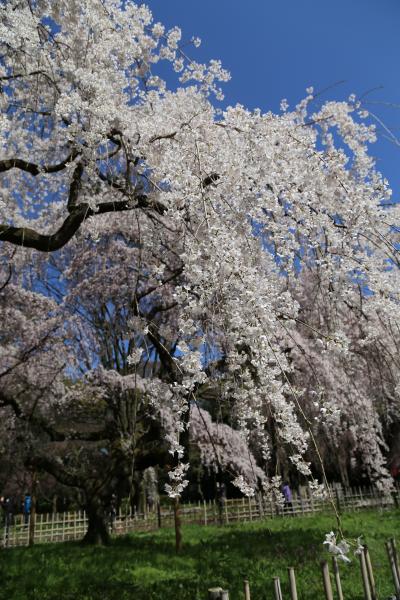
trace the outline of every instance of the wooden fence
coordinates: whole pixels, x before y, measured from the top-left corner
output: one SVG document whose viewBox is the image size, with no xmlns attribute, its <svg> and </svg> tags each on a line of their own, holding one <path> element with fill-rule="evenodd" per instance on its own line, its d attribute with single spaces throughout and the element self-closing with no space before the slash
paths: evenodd
<svg viewBox="0 0 400 600">
<path fill-rule="evenodd" d="M 330 509 L 327 499 L 314 499 L 304 488 L 301 494 L 294 493 L 292 503 L 283 507 L 272 501 L 268 501 L 260 495 L 252 498 L 228 499 L 220 507 L 213 501 L 191 504 L 182 504 L 180 510 L 182 524 L 198 524 L 202 525 L 245 522 L 267 518 L 310 515 Z M 30 523 L 30 517 L 26 523 L 22 515 L 15 515 L 12 525 L 4 526 L 1 543 L 3 547 L 25 546 L 29 544 L 29 531 L 35 543 L 59 542 L 82 539 L 87 529 L 88 521 L 85 511 L 74 512 L 36 514 L 34 523 Z M 345 512 L 357 511 L 370 508 L 391 508 L 400 506 L 400 489 L 385 495 L 372 488 L 357 488 L 345 489 L 337 487 L 332 490 L 338 510 Z M 119 511 L 112 523 L 111 530 L 114 535 L 123 535 L 133 531 L 148 531 L 163 527 L 172 527 L 174 523 L 174 514 L 172 506 L 158 506 L 151 510 L 147 508 L 144 513 Z"/>
</svg>

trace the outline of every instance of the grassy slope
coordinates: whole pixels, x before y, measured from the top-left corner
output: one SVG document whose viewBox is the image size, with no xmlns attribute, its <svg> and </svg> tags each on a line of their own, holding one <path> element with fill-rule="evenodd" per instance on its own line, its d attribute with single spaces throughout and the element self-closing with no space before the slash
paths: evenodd
<svg viewBox="0 0 400 600">
<path fill-rule="evenodd" d="M 75 543 L 44 545 L 28 548 L 0 551 L 0 600 L 116 600 L 133 599 L 186 600 L 205 599 L 208 587 L 219 585 L 230 590 L 230 600 L 243 599 L 242 581 L 246 576 L 250 581 L 252 600 L 272 599 L 271 576 L 278 575 L 282 577 L 284 597 L 287 597 L 287 565 L 296 567 L 300 600 L 323 598 L 319 562 L 328 556 L 321 543 L 325 533 L 335 527 L 332 516 L 317 515 L 303 518 L 277 518 L 263 522 L 225 527 L 208 527 L 188 526 L 184 528 L 185 547 L 180 556 L 174 554 L 174 531 L 164 530 L 150 534 L 140 533 L 116 539 L 109 548 L 84 548 Z M 369 545 L 380 599 L 387 598 L 393 590 L 383 541 L 396 534 L 400 545 L 400 512 L 387 512 L 363 512 L 345 516 L 343 520 L 346 536 L 355 537 L 362 533 Z M 361 599 L 363 595 L 357 559 L 350 565 L 343 565 L 341 571 L 345 600 Z"/>
</svg>

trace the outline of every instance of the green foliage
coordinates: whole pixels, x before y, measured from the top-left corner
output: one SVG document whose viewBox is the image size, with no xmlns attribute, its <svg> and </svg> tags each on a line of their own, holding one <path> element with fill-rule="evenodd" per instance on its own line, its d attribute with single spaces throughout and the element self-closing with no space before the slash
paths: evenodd
<svg viewBox="0 0 400 600">
<path fill-rule="evenodd" d="M 115 539 L 109 548 L 83 547 L 76 543 L 46 545 L 2 551 L 0 558 L 2 566 L 0 593 L 0 600 L 126 600 L 136 598 L 143 600 L 204 600 L 209 587 L 218 585 L 230 590 L 231 600 L 243 600 L 242 582 L 245 577 L 250 580 L 252 599 L 261 600 L 272 597 L 272 576 L 281 576 L 285 598 L 287 595 L 287 567 L 292 565 L 296 569 L 299 597 L 303 600 L 323 597 L 320 561 L 329 558 L 322 545 L 325 533 L 336 528 L 331 514 L 299 518 L 275 518 L 266 521 L 221 527 L 188 526 L 184 528 L 184 548 L 180 556 L 176 556 L 174 550 L 174 531 L 167 529 L 152 533 L 139 533 Z M 369 546 L 377 584 L 379 598 L 387 598 L 393 590 L 384 543 L 392 535 L 400 537 L 400 516 L 398 511 L 378 513 L 373 511 L 344 515 L 344 533 L 350 539 L 362 534 Z M 355 556 L 350 565 L 341 565 L 341 576 L 346 600 L 357 600 L 363 597 L 358 560 Z"/>
</svg>

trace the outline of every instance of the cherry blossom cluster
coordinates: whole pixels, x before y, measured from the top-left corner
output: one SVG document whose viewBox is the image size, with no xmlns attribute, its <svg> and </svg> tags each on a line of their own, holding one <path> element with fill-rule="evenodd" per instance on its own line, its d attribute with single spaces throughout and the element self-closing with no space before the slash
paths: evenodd
<svg viewBox="0 0 400 600">
<path fill-rule="evenodd" d="M 315 451 L 321 431 L 328 432 L 337 451 L 351 437 L 352 455 L 360 455 L 367 474 L 384 488 L 391 484 L 385 464 L 383 424 L 399 417 L 399 382 L 391 377 L 398 365 L 399 273 L 399 204 L 390 205 L 391 191 L 385 178 L 377 171 L 369 149 L 377 134 L 355 98 L 316 105 L 312 88 L 295 108 L 283 101 L 279 115 L 238 106 L 217 109 L 209 99 L 229 77 L 217 59 L 204 66 L 183 53 L 180 28 L 165 29 L 144 5 L 116 0 L 13 2 L 0 12 L 1 63 L 0 79 L 6 91 L 1 97 L 1 235 L 12 227 L 36 240 L 32 231 L 47 235 L 80 219 L 69 249 L 60 252 L 57 265 L 41 262 L 38 267 L 47 286 L 44 294 L 27 281 L 29 251 L 21 247 L 13 265 L 25 260 L 20 293 L 34 307 L 38 297 L 49 320 L 61 305 L 78 342 L 78 356 L 68 373 L 93 369 L 98 356 L 130 387 L 137 387 L 166 422 L 167 441 L 176 464 L 170 475 L 169 494 L 178 497 L 187 481 L 183 438 L 190 430 L 190 409 L 201 404 L 202 393 L 212 387 L 238 437 L 236 447 L 250 448 L 256 439 L 259 445 L 237 471 L 236 484 L 249 495 L 260 480 L 252 456 L 259 456 L 265 473 L 274 472 L 268 463 L 278 446 L 285 449 L 291 463 L 304 478 L 312 475 L 308 452 Z M 180 80 L 177 90 L 168 90 L 157 66 L 162 59 L 168 62 Z M 6 367 L 24 344 L 7 339 L 0 353 Z M 224 460 L 211 442 L 203 453 L 205 462 L 232 464 L 229 450 Z M 24 335 L 36 335 L 29 317 L 20 310 Z M 386 374 L 379 393 L 371 393 L 368 374 L 377 382 L 382 371 Z M 91 325 L 101 322 L 107 334 L 101 341 L 91 331 Z M 59 284 L 55 291 L 49 282 L 50 269 L 58 269 Z M 205 423 L 218 441 L 219 425 Z M 267 484 L 277 491 L 276 479 Z M 375 359 L 381 351 L 386 360 Z"/>
<path fill-rule="evenodd" d="M 363 552 L 364 548 L 361 537 L 357 538 L 356 542 L 349 541 L 343 538 L 338 541 L 337 538 L 338 536 L 332 531 L 326 534 L 326 538 L 323 544 L 326 545 L 328 551 L 334 555 L 335 555 L 337 559 L 342 561 L 346 563 L 352 562 L 348 556 L 352 545 L 355 546 L 354 555 L 357 556 Z"/>
</svg>

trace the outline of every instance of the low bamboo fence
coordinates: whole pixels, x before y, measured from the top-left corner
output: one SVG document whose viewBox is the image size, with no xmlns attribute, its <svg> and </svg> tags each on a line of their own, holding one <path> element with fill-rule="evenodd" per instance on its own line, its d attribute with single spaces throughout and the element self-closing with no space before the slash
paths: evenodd
<svg viewBox="0 0 400 600">
<path fill-rule="evenodd" d="M 268 501 L 260 495 L 250 498 L 228 499 L 220 506 L 214 501 L 206 501 L 180 505 L 181 524 L 196 524 L 201 525 L 241 523 L 277 517 L 292 517 L 311 515 L 329 510 L 329 502 L 325 499 L 315 499 L 303 489 L 303 493 L 294 493 L 291 505 L 283 507 L 273 501 Z M 87 530 L 88 522 L 86 511 L 80 511 L 57 513 L 40 513 L 27 520 L 21 515 L 15 515 L 12 524 L 4 525 L 0 544 L 5 548 L 28 545 L 34 543 L 52 543 L 82 539 Z M 172 505 L 163 506 L 157 505 L 152 508 L 146 507 L 143 512 L 129 510 L 124 512 L 120 510 L 111 524 L 111 534 L 116 535 L 124 535 L 134 531 L 149 531 L 164 527 L 174 527 L 174 514 Z M 400 487 L 390 494 L 383 494 L 372 488 L 353 488 L 349 489 L 337 488 L 332 491 L 339 512 L 352 512 L 368 509 L 388 509 L 400 506 Z"/>
</svg>

